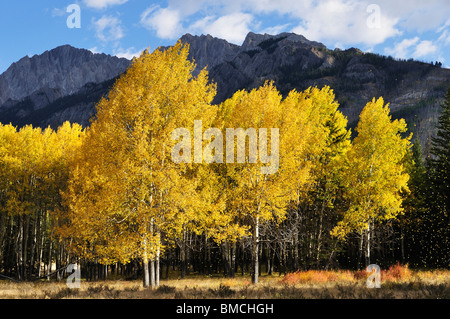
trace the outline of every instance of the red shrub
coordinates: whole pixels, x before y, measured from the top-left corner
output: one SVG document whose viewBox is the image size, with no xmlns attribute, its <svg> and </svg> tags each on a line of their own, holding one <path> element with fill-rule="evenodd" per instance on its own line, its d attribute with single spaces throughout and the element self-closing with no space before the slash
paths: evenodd
<svg viewBox="0 0 450 319">
<path fill-rule="evenodd" d="M 398 262 L 396 265 L 392 265 L 389 269 L 381 272 L 381 277 L 382 281 L 389 281 L 408 280 L 411 278 L 412 274 L 411 270 L 408 267 L 408 265 L 400 265 Z"/>
</svg>

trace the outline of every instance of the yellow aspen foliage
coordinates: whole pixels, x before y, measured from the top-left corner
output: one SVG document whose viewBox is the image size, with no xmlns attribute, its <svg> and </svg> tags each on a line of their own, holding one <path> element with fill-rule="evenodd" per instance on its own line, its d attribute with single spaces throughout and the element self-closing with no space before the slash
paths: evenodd
<svg viewBox="0 0 450 319">
<path fill-rule="evenodd" d="M 291 132 L 296 134 L 296 138 L 291 139 L 297 143 L 297 167 L 303 167 L 303 178 L 297 178 L 301 181 L 296 188 L 297 193 L 296 195 L 297 203 L 300 201 L 309 201 L 310 197 L 306 192 L 316 187 L 319 180 L 325 179 L 326 187 L 337 187 L 337 183 L 331 180 L 337 177 L 342 160 L 350 145 L 350 132 L 347 128 L 347 118 L 338 110 L 339 104 L 336 102 L 334 93 L 327 85 L 322 88 L 311 87 L 304 91 L 299 93 L 295 91 L 291 92 L 284 102 L 289 105 L 293 105 L 293 108 L 285 107 L 287 109 L 292 109 L 294 113 L 289 117 L 297 119 Z M 289 144 L 289 148 L 294 147 Z M 302 145 L 303 149 L 298 148 Z M 305 178 L 307 183 L 305 186 Z"/>
<path fill-rule="evenodd" d="M 409 176 L 404 166 L 404 160 L 410 146 L 411 136 L 407 137 L 402 136 L 407 130 L 405 120 L 391 120 L 389 105 L 381 98 L 377 100 L 375 98 L 367 104 L 361 113 L 356 130 L 358 134 L 355 138 L 350 149 L 347 154 L 346 165 L 342 173 L 345 187 L 345 197 L 349 204 L 348 210 L 343 213 L 343 218 L 332 231 L 333 235 L 343 238 L 352 230 L 362 231 L 371 222 L 392 219 L 402 212 L 402 192 L 408 192 L 408 182 Z"/>
<path fill-rule="evenodd" d="M 227 161 L 222 173 L 226 176 L 227 211 L 232 217 L 235 223 L 240 223 L 242 227 L 248 226 L 253 241 L 252 258 L 252 280 L 255 284 L 258 280 L 258 260 L 259 228 L 264 222 L 271 221 L 278 223 L 284 220 L 286 213 L 286 208 L 289 201 L 296 198 L 298 189 L 304 186 L 308 177 L 309 165 L 304 165 L 308 139 L 312 131 L 310 126 L 307 122 L 310 102 L 305 102 L 304 95 L 292 91 L 284 101 L 272 82 L 268 82 L 263 86 L 250 92 L 242 91 L 237 92 L 220 106 L 220 116 L 226 129 L 226 153 Z M 241 129 L 241 135 L 236 131 Z M 242 155 L 245 160 L 239 159 Z"/>
<path fill-rule="evenodd" d="M 176 128 L 186 128 L 193 136 L 195 120 L 200 120 L 206 125 L 211 125 L 217 110 L 210 104 L 215 94 L 215 86 L 209 82 L 206 70 L 201 71 L 197 77 L 191 75 L 196 65 L 187 59 L 189 47 L 178 42 L 175 46 L 165 50 L 159 49 L 151 53 L 144 51 L 140 57 L 134 60 L 127 72 L 118 79 L 107 98 L 103 98 L 97 105 L 97 114 L 86 133 L 79 156 L 74 163 L 66 199 L 70 206 L 68 229 L 73 239 L 73 249 L 86 258 L 95 258 L 104 263 L 118 261 L 126 263 L 133 258 L 140 258 L 145 263 L 156 258 L 164 249 L 162 237 L 173 238 L 182 231 L 184 226 L 196 220 L 197 212 L 204 207 L 196 193 L 198 185 L 196 169 L 191 163 L 175 163 L 170 156 L 177 141 L 170 137 Z"/>
<path fill-rule="evenodd" d="M 318 218 L 319 224 L 319 236 L 321 236 L 323 218 L 326 216 L 336 215 L 336 211 L 329 212 L 336 207 L 334 207 L 338 192 L 342 184 L 342 169 L 345 162 L 346 155 L 351 143 L 350 139 L 351 131 L 347 129 L 347 119 L 338 109 L 339 105 L 335 98 L 334 92 L 327 85 L 320 90 L 316 87 L 307 89 L 303 92 L 306 100 L 310 101 L 308 122 L 312 131 L 309 137 L 305 158 L 309 167 L 309 174 L 307 186 L 298 196 L 297 209 L 313 208 Z"/>
<path fill-rule="evenodd" d="M 3 208 L 11 215 L 19 215 L 33 213 L 48 207 L 50 211 L 56 209 L 60 204 L 59 190 L 64 189 L 67 179 L 69 162 L 76 152 L 76 148 L 79 143 L 81 131 L 81 127 L 76 124 L 72 125 L 67 122 L 56 132 L 49 128 L 43 131 L 39 128 L 34 128 L 30 125 L 25 126 L 18 130 L 11 125 L 0 125 L 0 170 L 4 203 Z"/>
<path fill-rule="evenodd" d="M 65 215 L 66 207 L 62 204 L 61 191 L 66 190 L 69 172 L 69 167 L 74 155 L 78 152 L 82 131 L 81 126 L 66 122 L 56 132 L 50 128 L 34 128 L 30 125 L 18 129 L 10 125 L 0 126 L 0 219 L 9 221 L 15 238 L 16 248 L 12 254 L 16 262 L 15 267 L 19 280 L 32 278 L 38 244 L 39 240 L 41 252 L 38 260 L 42 260 L 43 238 L 45 237 L 50 246 L 56 244 L 57 250 L 61 251 L 62 246 L 54 231 L 56 225 L 65 223 Z M 49 255 L 53 254 L 50 249 Z"/>
</svg>

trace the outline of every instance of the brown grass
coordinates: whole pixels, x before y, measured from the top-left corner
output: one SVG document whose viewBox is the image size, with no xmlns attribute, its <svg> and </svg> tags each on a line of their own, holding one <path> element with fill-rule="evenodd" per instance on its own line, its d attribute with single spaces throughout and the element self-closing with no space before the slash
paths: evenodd
<svg viewBox="0 0 450 319">
<path fill-rule="evenodd" d="M 370 289 L 366 287 L 366 279 L 368 275 L 365 271 L 352 272 L 348 271 L 301 271 L 289 274 L 283 277 L 273 276 L 260 276 L 260 282 L 256 285 L 251 284 L 248 277 L 238 277 L 231 279 L 193 276 L 183 279 L 174 279 L 162 280 L 159 289 L 142 288 L 142 281 L 111 280 L 107 281 L 91 282 L 82 281 L 80 289 L 69 289 L 64 281 L 60 282 L 48 282 L 16 283 L 4 281 L 0 281 L 0 298 L 5 299 L 140 299 L 219 299 L 223 298 L 256 299 L 265 299 L 274 298 L 278 299 L 329 298 L 339 299 L 368 298 L 431 298 L 446 299 L 450 298 L 450 271 L 446 270 L 426 271 L 412 271 L 406 266 L 396 265 L 381 272 L 381 289 Z"/>
</svg>

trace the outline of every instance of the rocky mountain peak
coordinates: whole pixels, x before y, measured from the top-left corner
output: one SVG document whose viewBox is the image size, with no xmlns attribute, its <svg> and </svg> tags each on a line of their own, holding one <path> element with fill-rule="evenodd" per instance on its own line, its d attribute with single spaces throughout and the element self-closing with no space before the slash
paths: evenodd
<svg viewBox="0 0 450 319">
<path fill-rule="evenodd" d="M 230 43 L 225 40 L 213 37 L 209 35 L 194 36 L 190 34 L 185 34 L 180 39 L 181 42 L 190 44 L 189 59 L 194 60 L 197 65 L 197 72 L 206 67 L 210 69 L 223 62 L 234 58 L 238 54 L 240 47 Z"/>
<path fill-rule="evenodd" d="M 241 50 L 246 51 L 254 49 L 261 45 L 265 41 L 279 41 L 284 40 L 287 42 L 291 42 L 302 43 L 309 46 L 319 47 L 326 48 L 323 44 L 318 42 L 307 40 L 303 35 L 299 35 L 294 33 L 290 33 L 284 32 L 276 35 L 266 34 L 268 33 L 262 34 L 258 34 L 251 32 L 249 32 L 246 37 L 242 45 Z"/>
<path fill-rule="evenodd" d="M 69 45 L 64 45 L 38 55 L 31 57 L 26 56 L 10 66 L 4 73 L 0 75 L 0 106 L 9 100 L 18 101 L 36 92 L 46 89 L 56 90 L 60 91 L 61 95 L 66 95 L 74 93 L 90 82 L 99 83 L 112 78 L 118 75 L 126 70 L 130 63 L 127 59 L 122 59 L 104 54 L 95 54 L 88 50 L 75 48 Z"/>
<path fill-rule="evenodd" d="M 409 126 L 424 144 L 432 133 L 439 113 L 441 103 L 450 82 L 450 70 L 431 64 L 410 60 L 399 60 L 371 53 L 365 53 L 357 48 L 328 50 L 323 44 L 293 33 L 283 33 L 276 35 L 250 33 L 248 33 L 241 47 L 210 35 L 185 35 L 179 40 L 190 45 L 189 58 L 197 64 L 196 73 L 207 66 L 210 79 L 217 84 L 217 93 L 214 103 L 219 103 L 230 97 L 238 90 L 256 88 L 268 80 L 273 81 L 283 96 L 293 89 L 300 91 L 312 86 L 322 87 L 327 84 L 334 90 L 342 112 L 347 116 L 351 127 L 355 126 L 363 106 L 374 97 L 383 96 L 390 106 L 394 118 L 405 118 Z M 9 69 L 0 75 L 0 122 L 18 125 L 32 124 L 43 127 L 50 125 L 55 128 L 67 120 L 87 126 L 90 118 L 95 112 L 95 104 L 108 93 L 117 76 L 124 72 L 129 65 L 130 61 L 65 45 L 32 57 L 27 56 L 12 64 Z"/>
</svg>

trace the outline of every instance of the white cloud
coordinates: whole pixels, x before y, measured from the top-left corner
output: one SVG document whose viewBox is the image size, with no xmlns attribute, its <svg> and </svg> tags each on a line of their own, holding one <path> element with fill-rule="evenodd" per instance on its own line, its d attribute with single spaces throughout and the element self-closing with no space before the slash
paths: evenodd
<svg viewBox="0 0 450 319">
<path fill-rule="evenodd" d="M 439 48 L 435 45 L 434 45 L 432 41 L 425 40 L 423 41 L 422 41 L 417 45 L 413 54 L 413 57 L 417 58 L 422 57 L 435 53 L 438 49 Z"/>
<path fill-rule="evenodd" d="M 181 35 L 182 31 L 182 26 L 180 20 L 180 15 L 178 11 L 167 8 L 161 8 L 158 6 L 152 6 L 143 12 L 141 16 L 140 23 L 146 28 L 150 30 L 156 31 L 158 37 L 166 39 L 173 39 Z"/>
<path fill-rule="evenodd" d="M 426 1 L 418 0 L 400 1 L 384 0 L 378 0 L 382 3 L 380 5 L 384 7 L 394 15 L 400 18 L 399 26 L 407 31 L 416 31 L 420 33 L 428 31 L 434 31 L 446 21 L 450 15 L 450 1 L 440 0 L 428 0 Z"/>
<path fill-rule="evenodd" d="M 437 32 L 441 32 L 445 30 L 446 28 L 450 26 L 450 19 L 448 19 L 442 26 L 438 28 Z"/>
<path fill-rule="evenodd" d="M 290 24 L 284 24 L 282 25 L 277 25 L 272 27 L 268 27 L 260 31 L 260 33 L 266 34 L 265 33 L 273 35 L 276 35 L 281 33 L 284 32 L 290 28 Z"/>
<path fill-rule="evenodd" d="M 121 20 L 116 17 L 104 15 L 97 20 L 93 19 L 93 24 L 96 32 L 96 36 L 100 41 L 104 42 L 108 42 L 117 41 L 124 37 L 123 29 L 121 24 Z"/>
<path fill-rule="evenodd" d="M 450 43 L 450 32 L 448 30 L 444 30 L 441 35 L 438 39 L 438 42 L 444 43 L 444 45 L 449 45 Z"/>
<path fill-rule="evenodd" d="M 121 48 L 116 50 L 114 50 L 114 55 L 120 58 L 125 58 L 129 60 L 131 60 L 135 57 L 139 57 L 144 50 L 138 50 L 133 47 L 129 47 L 131 48 L 125 49 Z"/>
<path fill-rule="evenodd" d="M 439 43 L 442 45 L 446 46 L 450 44 L 450 30 L 447 28 L 450 27 L 450 19 L 448 19 L 439 29 L 438 27 L 437 33 L 441 33 L 437 41 Z"/>
<path fill-rule="evenodd" d="M 252 15 L 239 12 L 238 12 L 216 18 L 212 16 L 208 16 L 191 25 L 188 29 L 200 33 L 209 34 L 216 37 L 221 38 L 236 44 L 242 44 L 247 34 L 251 31 L 250 27 L 254 19 Z"/>
<path fill-rule="evenodd" d="M 382 43 L 387 39 L 401 34 L 400 30 L 395 27 L 399 19 L 388 16 L 380 6 L 378 12 L 367 12 L 368 5 L 366 3 L 337 0 L 320 1 L 317 6 L 312 7 L 307 13 L 303 13 L 301 23 L 296 27 L 292 29 L 292 31 L 303 35 L 311 40 L 334 42 L 338 42 L 344 45 L 364 44 L 371 46 Z M 372 19 L 376 13 L 377 25 L 373 25 Z"/>
<path fill-rule="evenodd" d="M 405 39 L 400 42 L 395 44 L 393 48 L 385 48 L 385 53 L 394 57 L 404 59 L 409 57 L 411 47 L 415 46 L 418 43 L 419 39 L 418 37 L 416 37 L 409 39 Z"/>
<path fill-rule="evenodd" d="M 53 8 L 51 12 L 52 17 L 58 17 L 66 15 L 66 10 L 64 9 L 57 8 Z"/>
<path fill-rule="evenodd" d="M 378 6 L 381 12 L 379 27 L 373 29 L 368 23 L 369 14 L 366 9 L 374 1 L 370 0 L 361 1 L 347 0 L 325 0 L 321 1 L 311 0 L 223 0 L 211 1 L 201 0 L 197 1 L 191 0 L 170 0 L 167 10 L 172 11 L 177 11 L 177 25 L 189 24 L 189 17 L 195 14 L 200 15 L 195 17 L 197 22 L 191 24 L 188 30 L 199 30 L 204 33 L 215 34 L 233 42 L 239 42 L 243 38 L 241 34 L 243 30 L 250 30 L 256 32 L 279 33 L 285 31 L 290 31 L 301 34 L 312 40 L 334 43 L 338 42 L 344 45 L 354 45 L 362 43 L 369 46 L 373 46 L 382 43 L 387 39 L 402 34 L 397 26 L 401 18 L 401 15 L 393 14 L 390 10 L 391 4 L 386 0 L 381 0 L 382 4 Z M 287 19 L 286 23 L 273 26 L 265 26 L 263 30 L 258 30 L 261 20 L 274 15 Z M 153 29 L 159 30 L 160 28 L 153 26 Z M 220 32 L 219 27 L 224 29 Z"/>
<path fill-rule="evenodd" d="M 89 49 L 88 50 L 95 54 L 101 53 L 96 45 L 95 47 L 93 47 Z"/>
<path fill-rule="evenodd" d="M 108 6 L 119 5 L 126 3 L 129 0 L 83 0 L 86 6 L 98 9 L 102 9 L 108 7 Z"/>
<path fill-rule="evenodd" d="M 276 0 L 218 0 L 214 1 L 202 0 L 168 0 L 166 7 L 155 5 L 147 9 L 141 16 L 141 25 L 154 32 L 158 37 L 166 39 L 175 39 L 187 32 L 195 34 L 210 34 L 240 45 L 248 31 L 275 34 L 288 31 L 304 35 L 308 39 L 323 42 L 328 45 L 338 44 L 343 47 L 355 46 L 362 49 L 373 48 L 389 39 L 404 40 L 398 36 L 415 33 L 421 37 L 421 32 L 438 30 L 438 35 L 432 44 L 418 40 L 408 46 L 410 39 L 385 50 L 398 57 L 407 57 L 413 54 L 432 54 L 436 47 L 450 43 L 450 1 L 436 0 L 417 0 L 403 1 L 381 0 Z M 373 3 L 379 10 L 377 27 L 370 25 L 369 19 L 375 15 L 369 9 Z M 276 21 L 271 26 L 270 21 Z"/>
<path fill-rule="evenodd" d="M 393 48 L 386 48 L 385 53 L 392 56 L 396 58 L 404 59 L 411 58 L 419 58 L 423 57 L 428 56 L 437 52 L 438 48 L 432 41 L 426 40 L 419 41 L 419 37 L 415 37 L 410 39 L 405 39 L 400 42 L 396 43 Z"/>
</svg>

